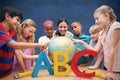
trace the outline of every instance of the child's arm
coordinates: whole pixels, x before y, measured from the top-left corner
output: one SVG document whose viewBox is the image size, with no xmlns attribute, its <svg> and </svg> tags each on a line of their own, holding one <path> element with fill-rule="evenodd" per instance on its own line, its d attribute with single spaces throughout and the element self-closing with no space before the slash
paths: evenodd
<svg viewBox="0 0 120 80">
<path fill-rule="evenodd" d="M 15 54 L 19 64 L 24 72 L 25 71 L 26 71 L 23 59 L 22 52 L 21 50 L 15 50 Z"/>
<path fill-rule="evenodd" d="M 35 51 L 33 47 L 32 51 L 32 55 L 35 55 Z M 35 65 L 36 61 L 36 59 L 33 59 L 33 61 L 32 65 Z M 38 58 L 38 57 L 39 56 L 35 57 Z"/>
<path fill-rule="evenodd" d="M 94 51 L 99 52 L 100 48 L 101 50 L 102 45 L 100 40 L 99 39 L 95 47 L 93 47 L 89 45 L 85 42 L 81 40 L 74 39 L 73 43 L 74 41 L 75 45 L 77 42 L 77 44 L 81 44 L 87 49 L 93 50 Z"/>
<path fill-rule="evenodd" d="M 26 55 L 20 50 L 15 50 L 15 54 L 17 58 L 18 62 L 19 63 L 21 67 L 24 72 L 26 71 L 24 63 L 25 58 L 26 60 L 30 60 L 33 59 L 34 60 L 38 58 L 38 55 Z"/>
<path fill-rule="evenodd" d="M 89 66 L 88 68 L 90 69 L 94 69 L 98 68 L 102 60 L 104 55 L 103 51 L 101 51 L 100 55 L 99 55 L 97 60 L 93 66 Z"/>
<path fill-rule="evenodd" d="M 110 57 L 109 57 L 108 70 L 106 71 L 111 72 L 112 72 L 112 70 L 113 68 L 115 55 L 118 55 L 116 54 L 117 50 L 116 52 L 117 48 L 116 50 L 117 45 L 120 40 L 120 35 L 117 34 L 120 34 L 120 28 L 118 29 L 113 30 L 111 37 L 112 36 L 111 40 L 110 49 L 110 55 L 109 53 Z"/>
<path fill-rule="evenodd" d="M 34 60 L 38 58 L 38 55 L 26 55 L 23 53 L 21 53 L 21 54 L 23 58 L 23 59 L 28 60 L 34 59 L 32 60 Z"/>
<path fill-rule="evenodd" d="M 109 55 L 110 55 L 108 62 L 108 67 L 107 71 L 108 71 L 106 75 L 107 79 L 112 78 L 110 79 L 117 80 L 115 76 L 114 77 L 112 73 L 113 71 L 114 60 L 115 61 L 114 59 L 117 57 L 114 55 L 118 55 L 116 54 L 117 50 L 116 52 L 117 48 L 117 45 L 120 40 L 120 35 L 117 34 L 120 34 L 120 28 L 116 28 L 118 29 L 113 30 L 111 36 L 112 36 L 111 41 L 110 47 L 110 51 Z"/>
<path fill-rule="evenodd" d="M 89 57 L 87 62 L 84 64 L 79 65 L 82 67 L 87 66 L 89 65 L 93 58 L 94 57 L 90 55 L 90 57 Z"/>
<path fill-rule="evenodd" d="M 10 47 L 14 48 L 15 49 L 19 49 L 32 48 L 37 47 L 41 49 L 45 49 L 48 45 L 49 44 L 41 43 L 27 43 L 21 42 L 17 42 L 13 40 L 9 41 L 7 45 Z"/>
</svg>

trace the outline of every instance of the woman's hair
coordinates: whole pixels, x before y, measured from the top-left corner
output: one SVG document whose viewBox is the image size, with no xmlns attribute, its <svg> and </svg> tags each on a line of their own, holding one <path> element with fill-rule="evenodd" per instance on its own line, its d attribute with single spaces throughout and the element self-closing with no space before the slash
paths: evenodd
<svg viewBox="0 0 120 80">
<path fill-rule="evenodd" d="M 68 23 L 66 19 L 64 18 L 60 18 L 58 21 L 57 25 L 58 27 L 60 23 L 63 22 L 65 22 L 68 26 Z M 55 34 L 59 36 L 61 36 L 61 35 L 58 30 L 57 30 Z"/>
<path fill-rule="evenodd" d="M 31 26 L 35 28 L 37 28 L 36 25 L 35 21 L 34 21 L 31 19 L 26 19 L 26 21 L 25 19 L 21 25 L 20 23 L 20 25 L 17 29 L 17 33 L 18 39 L 19 41 L 23 41 L 24 37 L 23 28 L 23 26 L 30 27 Z M 29 42 L 34 42 L 34 32 L 33 35 L 25 39 Z"/>
<path fill-rule="evenodd" d="M 96 9 L 94 13 L 99 12 L 101 12 L 103 14 L 107 13 L 111 16 L 110 17 L 111 22 L 112 22 L 116 21 L 116 17 L 117 18 L 115 14 L 113 9 L 109 6 L 105 5 L 102 5 L 102 6 Z"/>
<path fill-rule="evenodd" d="M 95 24 L 91 26 L 89 30 L 89 33 L 96 34 L 94 33 L 98 33 L 103 29 L 101 28 L 96 24 Z"/>
</svg>

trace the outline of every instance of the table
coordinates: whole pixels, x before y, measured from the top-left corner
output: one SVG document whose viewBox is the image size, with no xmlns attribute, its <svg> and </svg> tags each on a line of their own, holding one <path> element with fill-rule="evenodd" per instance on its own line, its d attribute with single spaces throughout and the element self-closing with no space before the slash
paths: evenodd
<svg viewBox="0 0 120 80">
<path fill-rule="evenodd" d="M 24 78 L 15 79 L 11 76 L 14 74 L 11 74 L 8 76 L 4 78 L 1 78 L 0 80 L 106 80 L 103 78 L 95 77 L 91 78 L 87 79 L 89 78 L 85 78 L 77 77 L 71 70 L 71 73 L 67 76 L 65 76 L 57 77 L 53 75 L 49 75 L 49 74 L 48 70 L 40 70 L 38 74 L 38 77 L 34 78 L 33 78 L 30 76 L 22 77 Z M 95 71 L 103 74 L 107 71 L 101 69 L 97 69 L 95 70 L 89 70 L 91 71 Z M 88 70 L 88 68 L 86 67 L 79 67 L 79 68 L 81 71 L 86 70 Z M 113 74 L 116 76 L 120 78 L 120 74 Z M 33 68 L 29 69 L 29 70 L 33 70 L 31 69 Z"/>
</svg>

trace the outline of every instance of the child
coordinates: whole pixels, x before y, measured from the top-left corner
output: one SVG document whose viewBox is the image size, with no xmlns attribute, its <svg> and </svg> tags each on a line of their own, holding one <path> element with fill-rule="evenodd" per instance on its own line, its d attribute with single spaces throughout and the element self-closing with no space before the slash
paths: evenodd
<svg viewBox="0 0 120 80">
<path fill-rule="evenodd" d="M 90 43 L 89 45 L 93 47 L 95 46 L 97 42 L 99 37 L 99 33 L 102 29 L 97 26 L 99 25 L 95 24 L 91 26 L 89 30 L 89 32 L 91 36 L 92 40 L 91 38 Z M 80 65 L 82 66 L 86 66 L 95 64 L 93 63 L 96 62 L 97 57 L 99 56 L 102 50 L 100 50 L 96 57 L 93 58 L 92 56 L 89 56 L 88 61 L 84 64 Z M 102 70 L 103 66 L 103 59 L 101 63 L 99 66 L 99 68 L 101 68 Z"/>
<path fill-rule="evenodd" d="M 53 21 L 49 20 L 45 20 L 47 21 L 44 21 L 43 25 L 45 33 L 46 33 L 46 36 L 41 36 L 38 40 L 39 43 L 46 43 L 50 42 L 50 41 L 53 37 L 54 28 L 54 24 Z M 48 49 L 43 50 L 48 54 Z"/>
<path fill-rule="evenodd" d="M 14 57 L 14 63 L 13 70 L 16 71 L 22 71 L 23 70 L 24 71 L 28 69 L 26 68 L 29 68 L 34 65 L 32 64 L 35 64 L 35 59 L 33 62 L 30 60 L 26 60 L 29 59 L 34 59 L 38 57 L 38 56 L 33 54 L 35 54 L 35 52 L 33 48 L 26 48 L 28 49 L 23 49 L 21 50 L 21 54 L 20 53 L 17 49 L 17 52 L 15 49 L 16 55 Z M 36 30 L 36 24 L 33 20 L 29 19 L 26 19 L 17 29 L 17 33 L 19 42 L 32 43 L 34 42 L 34 33 Z M 22 54 L 24 60 L 22 64 L 21 61 L 22 63 L 21 59 L 22 60 L 21 58 L 19 62 L 19 60 L 17 62 L 17 57 L 19 59 L 19 55 L 20 57 L 21 55 Z M 30 56 L 30 55 L 34 55 L 34 56 Z"/>
<path fill-rule="evenodd" d="M 96 9 L 94 13 L 95 23 L 99 25 L 98 26 L 102 28 L 103 30 L 100 32 L 99 39 L 95 47 L 93 48 L 85 44 L 85 42 L 79 40 L 75 41 L 75 43 L 79 43 L 86 47 L 88 49 L 94 50 L 98 52 L 103 46 L 103 50 L 104 54 L 101 54 L 104 55 L 104 68 L 107 69 L 106 77 L 109 79 L 112 78 L 114 80 L 116 80 L 116 76 L 115 78 L 114 74 L 112 74 L 113 72 L 120 73 L 120 61 L 119 63 L 120 59 L 119 61 L 120 57 L 120 34 L 119 36 L 120 32 L 120 23 L 116 21 L 116 17 L 114 12 L 112 8 L 106 5 L 102 5 L 102 6 Z M 98 65 L 96 65 L 91 68 L 94 69 L 98 67 Z M 101 57 L 103 56 L 99 56 Z"/>
<path fill-rule="evenodd" d="M 49 20 L 45 20 L 47 21 L 44 21 L 43 25 L 45 33 L 46 33 L 46 36 L 41 36 L 38 41 L 40 43 L 49 43 L 53 37 L 54 28 L 54 24 L 53 21 Z M 48 54 L 48 48 L 45 48 L 47 49 L 42 50 L 46 52 L 46 55 L 49 56 Z M 52 64 L 52 63 L 49 58 L 49 57 L 48 58 L 49 60 L 51 64 Z"/>
<path fill-rule="evenodd" d="M 45 45 L 46 44 L 36 43 L 28 43 L 20 42 L 16 42 L 17 40 L 16 29 L 20 24 L 20 19 L 22 19 L 22 15 L 17 9 L 9 7 L 5 7 L 5 9 L 4 7 L 0 14 L 0 22 L 1 20 L 0 27 L 0 78 L 3 77 L 4 77 L 12 73 L 12 70 L 14 58 L 14 49 L 19 49 L 32 48 L 37 47 L 42 49 L 46 48 L 47 44 Z"/>
<path fill-rule="evenodd" d="M 90 36 L 86 35 L 82 33 L 82 25 L 78 22 L 74 22 L 71 24 L 71 28 L 73 35 L 74 33 L 73 39 L 79 39 L 85 41 L 88 45 L 91 39 Z M 87 59 L 87 58 L 86 54 L 85 56 L 83 56 L 79 59 L 78 64 L 79 65 L 85 63 L 86 63 Z M 80 49 L 80 50 L 84 50 L 85 48 L 80 44 L 76 44 L 76 47 Z"/>
<path fill-rule="evenodd" d="M 66 19 L 64 18 L 60 18 L 62 19 L 59 19 L 57 24 L 58 28 L 58 30 L 55 30 L 53 34 L 54 37 L 64 36 L 70 38 L 74 37 L 73 36 L 73 34 L 72 33 L 68 31 L 68 23 Z"/>
</svg>

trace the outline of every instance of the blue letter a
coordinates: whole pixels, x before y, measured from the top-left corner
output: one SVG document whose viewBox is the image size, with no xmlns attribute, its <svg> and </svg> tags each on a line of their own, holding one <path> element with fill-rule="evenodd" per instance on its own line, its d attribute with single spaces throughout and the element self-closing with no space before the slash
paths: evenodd
<svg viewBox="0 0 120 80">
<path fill-rule="evenodd" d="M 45 52 L 41 51 L 38 58 L 34 69 L 32 75 L 33 78 L 37 77 L 37 75 L 39 71 L 39 70 L 48 69 L 48 70 L 51 76 L 52 74 L 53 76 L 53 70 L 50 64 Z M 41 65 L 41 64 L 43 60 L 45 65 Z"/>
</svg>

